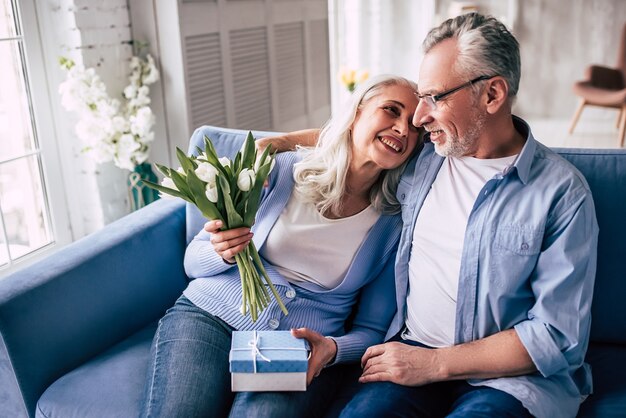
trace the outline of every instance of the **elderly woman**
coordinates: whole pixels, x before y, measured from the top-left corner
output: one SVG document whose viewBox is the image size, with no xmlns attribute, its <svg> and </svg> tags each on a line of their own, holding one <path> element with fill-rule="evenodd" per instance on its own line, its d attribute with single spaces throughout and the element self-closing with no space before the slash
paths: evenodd
<svg viewBox="0 0 626 418">
<path fill-rule="evenodd" d="M 394 260 L 401 227 L 400 206 L 395 194 L 404 167 L 419 145 L 420 135 L 411 121 L 418 102 L 415 84 L 401 77 L 379 76 L 362 83 L 345 108 L 323 128 L 317 147 L 279 154 L 262 199 L 254 227 L 220 231 L 220 221 L 209 221 L 189 245 L 185 257 L 186 272 L 193 280 L 176 303 L 161 320 L 154 340 L 144 407 L 144 416 L 156 417 L 235 416 L 292 416 L 323 415 L 342 382 L 336 364 L 358 361 L 368 346 L 381 342 L 395 311 Z M 307 392 L 260 392 L 235 394 L 231 392 L 228 357 L 232 330 L 291 330 L 296 337 L 307 339 L 312 350 L 307 377 Z M 240 314 L 241 290 L 238 270 L 232 263 L 235 255 L 247 246 L 253 235 L 269 274 L 286 304 L 290 314 L 284 316 L 274 300 L 261 314 L 256 322 Z M 354 310 L 354 318 L 348 330 L 345 322 Z"/>
</svg>

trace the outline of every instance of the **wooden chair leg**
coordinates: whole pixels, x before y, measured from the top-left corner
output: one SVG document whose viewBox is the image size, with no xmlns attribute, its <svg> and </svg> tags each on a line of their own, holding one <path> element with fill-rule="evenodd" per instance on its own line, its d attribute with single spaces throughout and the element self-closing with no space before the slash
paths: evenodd
<svg viewBox="0 0 626 418">
<path fill-rule="evenodd" d="M 621 117 L 618 136 L 618 147 L 621 148 L 624 146 L 624 141 L 626 133 L 626 105 L 623 105 L 620 113 Z"/>
<path fill-rule="evenodd" d="M 577 109 L 576 110 L 570 125 L 569 132 L 570 136 L 572 134 L 580 116 L 584 107 L 586 103 L 587 102 L 583 99 L 582 98 Z"/>
</svg>

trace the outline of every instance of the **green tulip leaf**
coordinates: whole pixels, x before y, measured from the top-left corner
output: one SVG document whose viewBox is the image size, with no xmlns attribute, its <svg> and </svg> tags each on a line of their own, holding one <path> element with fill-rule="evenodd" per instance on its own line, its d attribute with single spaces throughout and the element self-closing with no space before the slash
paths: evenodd
<svg viewBox="0 0 626 418">
<path fill-rule="evenodd" d="M 185 195 L 176 190 L 162 186 L 158 184 L 151 182 L 147 180 L 142 180 L 142 183 L 147 186 L 158 191 L 187 201 L 191 203 L 195 203 L 191 200 Z"/>
<path fill-rule="evenodd" d="M 155 163 L 155 165 L 159 172 L 160 172 L 166 177 L 171 177 L 170 173 L 171 169 L 165 166 Z"/>
<path fill-rule="evenodd" d="M 180 149 L 181 148 L 176 147 L 176 154 L 181 166 L 185 172 L 192 170 L 192 171 L 196 169 L 197 165 L 191 158 L 187 156 L 185 152 Z"/>
<path fill-rule="evenodd" d="M 194 198 L 193 197 L 187 184 L 187 181 L 183 175 L 177 171 L 171 170 L 170 169 L 171 178 L 179 191 L 184 194 L 190 197 L 190 198 Z M 193 173 L 193 170 L 189 170 L 192 171 Z"/>
<path fill-rule="evenodd" d="M 206 186 L 204 182 L 198 178 L 193 170 L 189 170 L 187 173 L 187 182 L 195 201 L 195 204 L 205 217 L 211 220 L 220 220 L 224 221 L 224 219 L 218 210 L 214 203 L 210 202 L 206 196 Z"/>
<path fill-rule="evenodd" d="M 247 135 L 246 139 L 244 143 L 242 159 L 242 168 L 252 168 L 254 164 L 256 155 L 255 141 L 253 136 L 250 130 Z"/>
<path fill-rule="evenodd" d="M 243 219 L 235 209 L 230 195 L 230 187 L 227 179 L 223 176 L 218 175 L 218 182 L 222 191 L 225 209 L 226 209 L 226 216 L 227 214 L 229 228 L 235 228 L 243 226 Z"/>
</svg>

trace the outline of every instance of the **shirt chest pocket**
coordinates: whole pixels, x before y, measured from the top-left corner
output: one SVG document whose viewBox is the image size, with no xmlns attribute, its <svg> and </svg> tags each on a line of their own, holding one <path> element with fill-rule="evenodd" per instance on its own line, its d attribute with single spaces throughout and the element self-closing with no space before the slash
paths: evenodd
<svg viewBox="0 0 626 418">
<path fill-rule="evenodd" d="M 523 256 L 530 256 L 537 255 L 541 250 L 543 235 L 543 231 L 524 226 L 516 225 L 510 225 L 508 226 L 499 226 L 496 231 L 494 243 L 494 250 L 498 253 L 511 253 Z"/>
</svg>

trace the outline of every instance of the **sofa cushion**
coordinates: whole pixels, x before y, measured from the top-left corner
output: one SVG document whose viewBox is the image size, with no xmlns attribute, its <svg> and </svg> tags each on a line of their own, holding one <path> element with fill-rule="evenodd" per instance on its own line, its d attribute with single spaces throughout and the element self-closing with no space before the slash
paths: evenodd
<svg viewBox="0 0 626 418">
<path fill-rule="evenodd" d="M 624 276 L 626 271 L 626 231 L 626 197 L 626 150 L 562 149 L 555 150 L 576 166 L 585 177 L 590 187 L 594 200 L 599 228 L 597 269 L 592 308 L 591 341 L 607 343 L 626 343 L 626 311 L 623 300 L 626 293 L 626 280 Z"/>
<path fill-rule="evenodd" d="M 587 418 L 596 417 L 606 418 L 626 416 L 626 373 L 626 346 L 615 344 L 606 344 L 592 343 L 589 347 L 586 360 L 592 367 L 594 393 L 585 400 L 581 406 L 578 416 Z"/>
<path fill-rule="evenodd" d="M 155 322 L 92 360 L 63 376 L 49 386 L 38 401 L 36 413 L 37 417 L 53 418 L 57 417 L 70 418 L 133 417 L 139 415 L 149 360 L 151 343 L 156 330 Z"/>
</svg>

